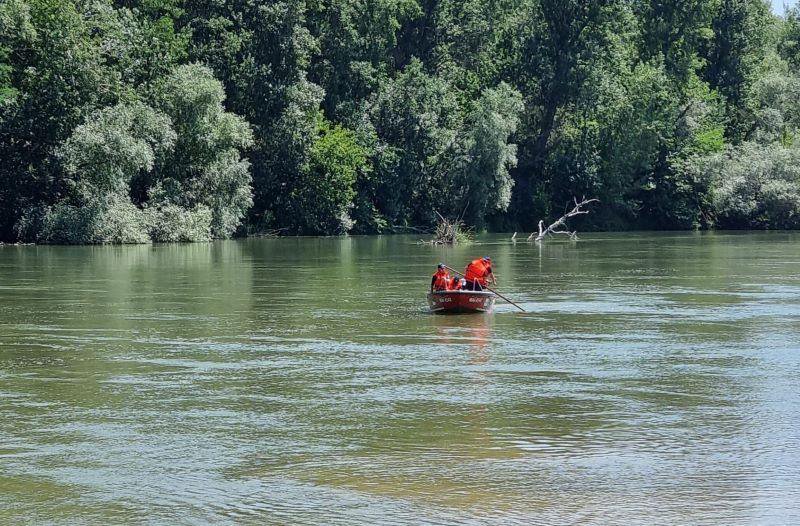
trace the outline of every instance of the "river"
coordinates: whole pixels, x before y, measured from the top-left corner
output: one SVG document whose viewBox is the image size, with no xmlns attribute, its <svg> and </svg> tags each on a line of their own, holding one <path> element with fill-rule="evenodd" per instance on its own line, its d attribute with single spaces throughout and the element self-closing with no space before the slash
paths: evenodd
<svg viewBox="0 0 800 526">
<path fill-rule="evenodd" d="M 560 240 L 539 246 L 496 235 L 482 236 L 473 247 L 443 248 L 417 245 L 415 237 L 287 238 L 176 245 L 83 247 L 0 246 L 0 524 L 490 524 L 797 524 L 800 515 L 800 233 L 617 233 L 584 235 L 577 243 Z M 492 255 L 501 289 L 530 312 L 524 314 L 501 302 L 490 315 L 443 316 L 427 314 L 424 294 L 437 261 L 461 268 L 469 258 Z"/>
</svg>

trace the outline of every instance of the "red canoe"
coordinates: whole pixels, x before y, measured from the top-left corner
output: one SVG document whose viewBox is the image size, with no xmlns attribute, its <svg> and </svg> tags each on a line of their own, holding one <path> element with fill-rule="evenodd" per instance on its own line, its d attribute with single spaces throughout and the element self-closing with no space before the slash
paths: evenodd
<svg viewBox="0 0 800 526">
<path fill-rule="evenodd" d="M 473 291 L 459 290 L 457 291 L 436 291 L 428 293 L 427 297 L 431 311 L 435 313 L 457 313 L 488 312 L 492 309 L 495 299 L 495 294 L 489 291 Z"/>
</svg>

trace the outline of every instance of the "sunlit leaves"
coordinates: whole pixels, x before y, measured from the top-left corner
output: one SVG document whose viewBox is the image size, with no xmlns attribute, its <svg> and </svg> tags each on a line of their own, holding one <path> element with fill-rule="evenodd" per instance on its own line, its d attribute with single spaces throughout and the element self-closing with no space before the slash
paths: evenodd
<svg viewBox="0 0 800 526">
<path fill-rule="evenodd" d="M 59 150 L 64 169 L 73 181 L 79 184 L 81 194 L 88 196 L 98 192 L 111 193 L 127 196 L 131 180 L 142 171 L 148 172 L 153 169 L 157 158 L 173 148 L 176 136 L 168 117 L 139 102 L 121 104 L 99 110 L 90 116 L 85 123 L 78 126 Z"/>
<path fill-rule="evenodd" d="M 359 171 L 366 170 L 366 153 L 363 147 L 359 145 L 353 132 L 339 126 L 332 126 L 320 117 L 317 135 L 309 151 L 309 160 L 291 194 L 290 201 L 296 228 L 300 231 L 331 235 L 345 233 L 351 229 L 353 224 L 349 214 L 355 195 L 355 184 Z"/>
<path fill-rule="evenodd" d="M 222 104 L 225 95 L 221 84 L 207 67 L 196 65 L 187 65 L 176 68 L 156 89 L 155 102 L 171 119 L 177 134 L 175 147 L 164 163 L 160 179 L 171 179 L 173 184 L 162 187 L 150 197 L 189 208 L 204 205 L 212 210 L 211 232 L 214 237 L 229 237 L 236 229 L 252 204 L 251 179 L 248 162 L 241 157 L 241 151 L 252 146 L 253 137 L 249 124 L 240 117 L 225 111 Z"/>
<path fill-rule="evenodd" d="M 800 148 L 775 145 L 766 146 L 753 143 L 746 143 L 723 153 L 712 157 L 705 163 L 705 171 L 711 179 L 714 187 L 713 201 L 718 223 L 721 227 L 780 228 L 800 228 Z"/>
</svg>

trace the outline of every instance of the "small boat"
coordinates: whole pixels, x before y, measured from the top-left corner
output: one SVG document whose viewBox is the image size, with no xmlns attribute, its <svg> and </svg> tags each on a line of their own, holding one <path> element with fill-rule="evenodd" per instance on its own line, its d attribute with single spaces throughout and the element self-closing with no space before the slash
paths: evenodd
<svg viewBox="0 0 800 526">
<path fill-rule="evenodd" d="M 465 313 L 488 312 L 492 309 L 495 299 L 495 294 L 490 291 L 448 290 L 429 292 L 427 296 L 431 311 L 435 313 Z"/>
</svg>

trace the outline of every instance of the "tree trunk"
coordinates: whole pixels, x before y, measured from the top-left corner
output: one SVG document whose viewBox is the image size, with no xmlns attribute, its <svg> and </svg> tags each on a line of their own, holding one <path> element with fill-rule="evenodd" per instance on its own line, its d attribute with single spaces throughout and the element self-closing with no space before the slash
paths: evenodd
<svg viewBox="0 0 800 526">
<path fill-rule="evenodd" d="M 584 198 L 579 202 L 574 197 L 574 208 L 562 216 L 546 228 L 543 229 L 544 221 L 540 220 L 538 226 L 538 234 L 532 233 L 526 240 L 542 241 L 546 236 L 557 234 L 566 234 L 575 239 L 577 235 L 577 231 L 560 230 L 567 227 L 566 221 L 570 218 L 579 215 L 589 214 L 589 210 L 583 210 L 583 207 L 594 202 L 599 202 L 597 198 L 588 199 Z"/>
</svg>

